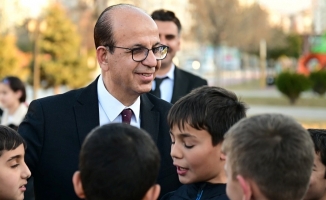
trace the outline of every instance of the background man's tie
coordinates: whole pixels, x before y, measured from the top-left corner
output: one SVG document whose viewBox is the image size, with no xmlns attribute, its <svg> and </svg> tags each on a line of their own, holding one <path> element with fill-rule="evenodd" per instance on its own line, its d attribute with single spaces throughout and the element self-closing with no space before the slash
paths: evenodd
<svg viewBox="0 0 326 200">
<path fill-rule="evenodd" d="M 155 84 L 156 82 L 155 89 L 156 90 L 153 90 L 149 93 L 151 93 L 158 97 L 159 98 L 161 98 L 161 95 L 160 86 L 164 79 L 166 79 L 169 77 L 165 77 L 163 78 L 155 78 Z"/>
</svg>

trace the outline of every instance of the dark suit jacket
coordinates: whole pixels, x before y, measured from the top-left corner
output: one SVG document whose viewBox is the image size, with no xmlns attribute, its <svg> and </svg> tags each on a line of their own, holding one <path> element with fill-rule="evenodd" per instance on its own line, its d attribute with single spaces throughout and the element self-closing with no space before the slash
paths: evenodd
<svg viewBox="0 0 326 200">
<path fill-rule="evenodd" d="M 174 84 L 172 97 L 171 102 L 173 104 L 182 97 L 189 93 L 190 93 L 190 91 L 194 89 L 204 85 L 208 85 L 207 80 L 200 78 L 202 77 L 197 76 L 179 68 L 176 65 L 174 73 Z"/>
<path fill-rule="evenodd" d="M 66 200 L 71 200 L 78 199 L 73 190 L 72 179 L 73 174 L 78 168 L 78 159 L 81 146 L 86 135 L 94 128 L 99 125 L 99 114 L 97 88 L 97 79 L 86 88 L 70 91 L 64 94 L 44 98 L 33 101 L 30 105 L 26 116 L 19 128 L 19 132 L 27 142 L 27 147 L 25 160 L 32 173 L 34 180 L 35 199 L 43 200 Z M 140 114 L 141 122 L 141 128 L 145 129 L 152 137 L 157 145 L 161 155 L 161 166 L 159 174 L 158 181 L 162 188 L 162 195 L 170 191 L 177 189 L 180 185 L 177 174 L 170 155 L 170 147 L 171 143 L 169 133 L 169 128 L 167 122 L 167 113 L 172 105 L 150 94 L 143 94 L 141 97 Z"/>
</svg>

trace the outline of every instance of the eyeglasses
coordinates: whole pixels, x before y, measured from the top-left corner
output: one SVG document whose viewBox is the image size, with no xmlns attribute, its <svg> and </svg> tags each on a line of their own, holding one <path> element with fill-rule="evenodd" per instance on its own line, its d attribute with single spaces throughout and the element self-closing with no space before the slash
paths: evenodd
<svg viewBox="0 0 326 200">
<path fill-rule="evenodd" d="M 146 59 L 148 55 L 150 50 L 152 50 L 156 60 L 163 60 L 166 56 L 168 52 L 169 47 L 164 45 L 160 45 L 162 46 L 155 47 L 151 49 L 145 48 L 146 47 L 129 48 L 114 46 L 104 46 L 107 47 L 112 47 L 117 48 L 130 50 L 132 54 L 132 59 L 137 62 L 141 62 L 145 60 Z"/>
</svg>

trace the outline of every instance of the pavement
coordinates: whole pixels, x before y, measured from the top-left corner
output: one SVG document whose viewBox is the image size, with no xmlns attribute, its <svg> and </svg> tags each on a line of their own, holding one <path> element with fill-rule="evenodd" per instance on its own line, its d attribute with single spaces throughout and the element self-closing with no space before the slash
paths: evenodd
<svg viewBox="0 0 326 200">
<path fill-rule="evenodd" d="M 291 116 L 300 121 L 305 121 L 316 122 L 321 123 L 321 122 L 326 124 L 326 107 L 302 107 L 294 105 L 284 106 L 275 106 L 253 105 L 249 105 L 249 108 L 246 115 L 250 116 L 265 113 L 279 113 Z M 283 95 L 273 87 L 269 88 L 256 90 L 231 90 L 236 93 L 238 97 L 257 97 L 261 98 L 276 97 L 280 97 Z M 301 96 L 301 98 L 310 98 L 315 97 L 313 93 L 309 92 L 304 92 Z M 325 106 L 326 104 L 326 97 L 322 97 L 325 99 Z"/>
</svg>

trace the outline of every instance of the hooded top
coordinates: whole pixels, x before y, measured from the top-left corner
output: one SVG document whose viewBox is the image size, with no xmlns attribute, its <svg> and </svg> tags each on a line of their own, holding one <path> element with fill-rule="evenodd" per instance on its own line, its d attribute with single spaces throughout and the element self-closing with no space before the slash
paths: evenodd
<svg viewBox="0 0 326 200">
<path fill-rule="evenodd" d="M 226 194 L 226 184 L 220 184 L 222 183 L 214 184 L 203 182 L 205 183 L 201 183 L 187 184 L 180 187 L 175 191 L 168 193 L 161 198 L 160 200 L 229 200 L 229 199 Z"/>
</svg>

